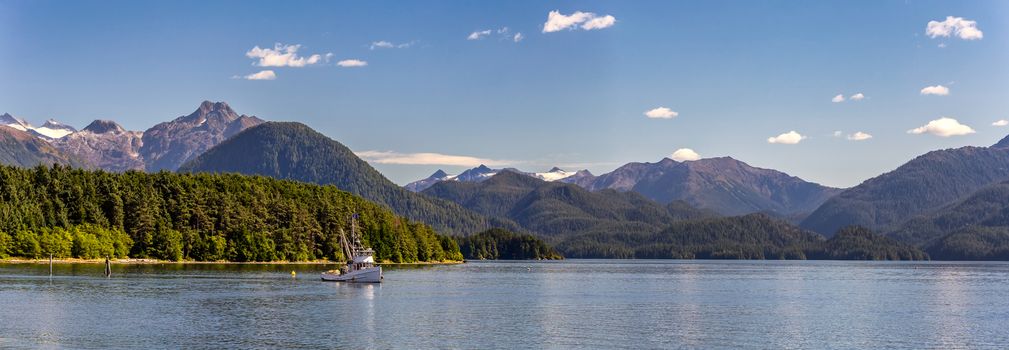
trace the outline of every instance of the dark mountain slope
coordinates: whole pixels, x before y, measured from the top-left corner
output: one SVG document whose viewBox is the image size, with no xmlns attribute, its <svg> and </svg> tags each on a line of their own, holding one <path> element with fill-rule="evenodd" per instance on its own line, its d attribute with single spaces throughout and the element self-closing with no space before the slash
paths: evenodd
<svg viewBox="0 0 1009 350">
<path fill-rule="evenodd" d="M 1009 179 L 1009 149 L 997 146 L 989 147 L 966 147 L 933 151 L 918 157 L 892 171 L 868 180 L 828 200 L 801 223 L 803 227 L 823 233 L 831 233 L 844 226 L 857 225 L 876 230 L 888 230 L 912 217 L 943 206 L 959 199 L 987 185 Z"/>
<path fill-rule="evenodd" d="M 483 217 L 450 202 L 410 192 L 389 181 L 366 162 L 357 157 L 350 149 L 300 123 L 284 122 L 267 122 L 244 131 L 211 149 L 180 168 L 184 172 L 242 173 L 321 184 L 329 184 L 389 207 L 398 214 L 433 226 L 442 232 L 460 235 L 472 234 L 494 226 L 513 228 L 514 224 L 503 222 L 490 222 Z"/>
</svg>

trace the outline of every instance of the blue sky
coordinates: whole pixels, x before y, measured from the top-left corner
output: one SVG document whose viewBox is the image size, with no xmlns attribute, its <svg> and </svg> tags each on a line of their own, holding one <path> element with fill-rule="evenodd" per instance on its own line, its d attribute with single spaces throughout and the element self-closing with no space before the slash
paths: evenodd
<svg viewBox="0 0 1009 350">
<path fill-rule="evenodd" d="M 929 1 L 633 1 L 540 2 L 536 1 L 292 2 L 239 1 L 85 2 L 0 0 L 0 109 L 39 124 L 51 117 L 81 128 L 95 118 L 111 118 L 136 131 L 193 111 L 201 100 L 227 101 L 239 112 L 267 119 L 300 121 L 366 155 L 388 178 L 402 184 L 428 175 L 439 167 L 455 173 L 478 161 L 541 172 L 555 165 L 603 173 L 629 161 L 656 161 L 686 147 L 705 157 L 727 156 L 831 186 L 852 186 L 930 150 L 968 145 L 988 146 L 1009 133 L 1009 128 L 991 125 L 1009 117 L 1009 3 L 996 1 L 947 2 Z M 260 67 L 252 48 L 274 49 L 276 44 L 298 45 L 295 60 L 279 58 L 284 67 Z M 768 139 L 795 130 L 798 134 L 799 143 L 771 143 Z M 645 112 L 662 107 L 678 114 L 672 118 L 648 118 Z M 274 80 L 248 80 L 241 77 L 273 70 Z M 545 32 L 550 11 L 558 12 L 556 31 Z M 342 67 L 337 63 L 351 59 L 368 63 L 364 66 Z M 860 131 L 873 137 L 859 142 L 847 139 Z M 468 36 L 486 29 L 490 34 L 471 41 Z M 371 47 L 382 40 L 401 47 Z M 846 101 L 831 102 L 839 93 Z M 931 122 L 934 126 L 908 133 Z"/>
</svg>

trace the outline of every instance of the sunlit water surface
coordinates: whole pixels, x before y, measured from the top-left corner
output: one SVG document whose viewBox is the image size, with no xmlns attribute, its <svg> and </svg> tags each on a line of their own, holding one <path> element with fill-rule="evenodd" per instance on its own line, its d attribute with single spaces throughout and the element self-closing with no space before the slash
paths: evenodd
<svg viewBox="0 0 1009 350">
<path fill-rule="evenodd" d="M 317 265 L 114 265 L 114 276 L 105 279 L 102 265 L 56 265 L 54 278 L 45 264 L 0 264 L 0 348 L 187 348 L 408 348 L 512 349 L 517 348 L 746 348 L 763 349 L 796 348 L 978 348 L 1009 349 L 1009 263 L 913 263 L 777 261 L 629 261 L 571 260 L 560 262 L 475 262 L 462 265 L 412 268 L 386 267 L 385 282 L 378 286 L 319 282 L 318 273 L 329 267 Z"/>
</svg>

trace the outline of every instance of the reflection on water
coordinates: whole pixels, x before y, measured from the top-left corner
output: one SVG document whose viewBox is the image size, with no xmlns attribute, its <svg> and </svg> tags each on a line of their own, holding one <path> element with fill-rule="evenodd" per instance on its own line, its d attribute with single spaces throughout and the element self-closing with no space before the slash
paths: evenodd
<svg viewBox="0 0 1009 350">
<path fill-rule="evenodd" d="M 0 265 L 0 348 L 408 348 L 698 348 L 1008 348 L 1009 263 L 925 263 L 757 261 L 582 261 L 554 262 L 479 262 L 454 266 L 429 266 L 418 268 L 386 268 L 385 284 L 349 284 L 318 281 L 318 273 L 333 267 L 317 265 L 115 265 L 113 278 L 104 278 L 102 265 L 57 265 L 51 280 L 47 264 Z"/>
</svg>

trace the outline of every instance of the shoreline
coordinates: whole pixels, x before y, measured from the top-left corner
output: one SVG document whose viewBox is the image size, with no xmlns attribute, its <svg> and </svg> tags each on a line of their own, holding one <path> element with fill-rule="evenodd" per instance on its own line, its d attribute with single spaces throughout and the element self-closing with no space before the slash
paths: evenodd
<svg viewBox="0 0 1009 350">
<path fill-rule="evenodd" d="M 125 259 L 109 259 L 111 264 L 153 265 L 158 264 L 195 264 L 218 265 L 325 265 L 342 264 L 345 262 L 323 260 L 311 261 L 305 261 L 245 262 L 217 261 L 174 261 L 154 259 L 142 259 L 129 258 Z M 383 266 L 416 266 L 439 265 L 456 265 L 466 263 L 463 261 L 440 261 L 438 262 L 419 262 L 405 263 L 383 262 L 376 264 Z M 53 258 L 52 264 L 104 264 L 106 259 Z M 4 258 L 6 259 L 0 259 L 0 263 L 19 264 L 47 264 L 51 261 L 47 258 L 43 259 Z"/>
</svg>

